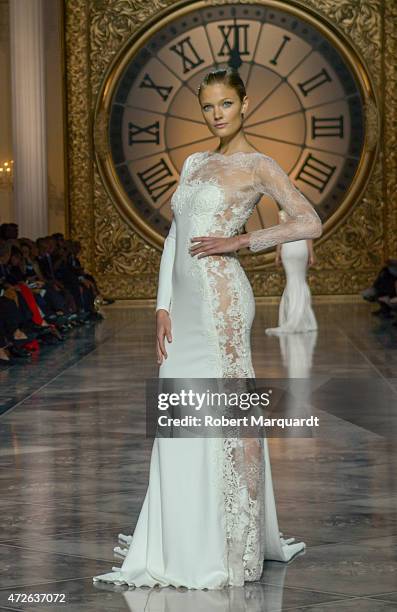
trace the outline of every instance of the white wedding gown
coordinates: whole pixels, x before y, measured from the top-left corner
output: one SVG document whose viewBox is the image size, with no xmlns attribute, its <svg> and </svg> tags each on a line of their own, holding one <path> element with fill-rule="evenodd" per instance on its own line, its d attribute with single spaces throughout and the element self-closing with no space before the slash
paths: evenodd
<svg viewBox="0 0 397 612">
<path fill-rule="evenodd" d="M 279 307 L 278 327 L 266 329 L 266 333 L 270 335 L 275 334 L 308 332 L 317 330 L 317 322 L 311 304 L 311 294 L 306 279 L 309 252 L 306 240 L 287 242 L 281 245 L 281 258 L 286 276 L 286 285 L 282 295 Z M 280 211 L 280 221 L 285 222 L 287 217 L 284 211 Z"/>
<path fill-rule="evenodd" d="M 167 344 L 168 357 L 160 367 L 160 378 L 254 378 L 251 360 L 250 333 L 255 307 L 252 289 L 235 253 L 201 258 L 189 254 L 190 239 L 195 236 L 231 236 L 239 233 L 264 192 L 274 197 L 290 216 L 290 222 L 250 233 L 250 250 L 257 251 L 288 240 L 316 237 L 321 233 L 321 222 L 309 202 L 292 184 L 285 173 L 274 160 L 258 152 L 224 155 L 212 152 L 191 154 L 184 163 L 178 188 L 172 198 L 173 219 L 161 259 L 157 307 L 168 310 L 171 316 L 173 340 Z M 265 439 L 205 438 L 166 439 L 155 438 L 152 450 L 148 488 L 133 536 L 121 536 L 122 546 L 114 550 L 125 557 L 121 567 L 114 567 L 112 571 L 93 580 L 135 586 L 182 586 L 198 589 L 220 589 L 229 585 L 238 586 L 261 577 L 264 559 L 287 562 L 304 548 L 304 543 L 283 539 L 279 532 L 267 444 Z"/>
</svg>

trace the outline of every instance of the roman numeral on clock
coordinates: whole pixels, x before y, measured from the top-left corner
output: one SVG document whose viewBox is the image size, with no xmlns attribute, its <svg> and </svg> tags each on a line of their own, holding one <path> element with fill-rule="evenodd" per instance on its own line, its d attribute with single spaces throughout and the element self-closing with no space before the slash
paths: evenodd
<svg viewBox="0 0 397 612">
<path fill-rule="evenodd" d="M 234 50 L 238 51 L 239 55 L 249 55 L 248 44 L 248 32 L 249 24 L 241 24 L 239 25 L 219 25 L 218 27 L 223 37 L 222 46 L 218 52 L 218 56 L 225 56 L 229 57 L 231 52 Z"/>
<path fill-rule="evenodd" d="M 312 116 L 311 120 L 311 124 L 312 138 L 314 139 L 320 137 L 335 137 L 344 138 L 344 118 L 342 114 L 338 117 L 318 118 Z"/>
<path fill-rule="evenodd" d="M 193 46 L 190 37 L 186 37 L 186 38 L 180 41 L 176 44 L 169 48 L 175 53 L 182 59 L 183 71 L 184 74 L 190 71 L 198 66 L 203 63 L 204 63 L 204 59 L 201 58 Z"/>
<path fill-rule="evenodd" d="M 128 124 L 128 145 L 130 146 L 135 143 L 148 143 L 159 144 L 159 122 L 157 121 L 150 125 L 144 127 L 138 126 L 130 121 Z"/>
<path fill-rule="evenodd" d="M 320 72 L 304 82 L 298 84 L 298 86 L 304 96 L 306 96 L 312 91 L 327 82 L 331 82 L 332 79 L 324 67 Z"/>
<path fill-rule="evenodd" d="M 144 77 L 139 86 L 141 88 L 147 88 L 154 89 L 159 94 L 163 101 L 167 100 L 170 94 L 173 89 L 173 86 L 164 86 L 156 85 L 148 73 L 145 73 Z"/>
<path fill-rule="evenodd" d="M 301 180 L 319 191 L 319 193 L 322 193 L 336 170 L 336 166 L 332 166 L 322 161 L 309 153 L 306 158 L 295 180 Z"/>
<path fill-rule="evenodd" d="M 283 40 L 280 46 L 275 55 L 269 62 L 270 64 L 277 65 L 277 61 L 281 53 L 286 45 L 291 39 L 289 36 L 285 35 L 283 36 Z"/>
<path fill-rule="evenodd" d="M 173 186 L 177 183 L 177 180 L 173 178 L 172 172 L 163 158 L 159 162 L 148 168 L 145 171 L 137 173 L 147 192 L 154 202 L 158 202 L 156 201 Z"/>
</svg>

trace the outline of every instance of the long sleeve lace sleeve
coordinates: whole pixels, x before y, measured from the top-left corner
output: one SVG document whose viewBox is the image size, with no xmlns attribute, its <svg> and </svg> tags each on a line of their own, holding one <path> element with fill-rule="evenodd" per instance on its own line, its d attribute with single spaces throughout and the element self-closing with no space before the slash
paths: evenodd
<svg viewBox="0 0 397 612">
<path fill-rule="evenodd" d="M 163 309 L 169 312 L 172 294 L 172 276 L 175 253 L 176 237 L 176 226 L 175 221 L 173 218 L 169 232 L 165 240 L 160 266 L 159 275 L 156 310 Z"/>
<path fill-rule="evenodd" d="M 264 156 L 259 159 L 254 171 L 254 184 L 259 193 L 268 194 L 276 201 L 287 214 L 286 221 L 278 225 L 249 233 L 249 249 L 254 252 L 260 251 L 278 244 L 297 240 L 315 238 L 320 236 L 322 232 L 322 225 L 319 217 L 313 207 L 301 192 L 293 185 L 288 176 L 274 159 Z"/>
</svg>

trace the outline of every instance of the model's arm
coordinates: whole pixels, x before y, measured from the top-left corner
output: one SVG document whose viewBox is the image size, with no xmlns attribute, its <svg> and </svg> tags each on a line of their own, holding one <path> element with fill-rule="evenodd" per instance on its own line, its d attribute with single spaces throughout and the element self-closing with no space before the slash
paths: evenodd
<svg viewBox="0 0 397 612">
<path fill-rule="evenodd" d="M 276 265 L 280 265 L 281 261 L 281 244 L 278 244 L 276 247 L 276 252 L 275 263 Z"/>
<path fill-rule="evenodd" d="M 172 299 L 172 276 L 175 256 L 176 240 L 176 224 L 174 218 L 171 224 L 170 230 L 165 241 L 160 265 L 158 289 L 157 295 L 156 316 L 157 338 L 157 361 L 159 365 L 168 356 L 165 344 L 165 338 L 172 343 L 171 322 L 169 313 Z M 185 159 L 181 172 L 180 179 L 180 184 L 187 176 L 195 153 Z"/>
<path fill-rule="evenodd" d="M 286 242 L 319 237 L 322 232 L 322 225 L 320 219 L 312 206 L 304 196 L 293 184 L 282 168 L 271 157 L 261 156 L 255 168 L 253 181 L 256 189 L 261 193 L 269 194 L 281 207 L 288 215 L 287 220 L 279 225 L 264 229 L 254 231 L 241 236 L 243 246 L 248 246 L 252 252 L 256 252 Z"/>
<path fill-rule="evenodd" d="M 276 265 L 280 265 L 281 263 L 281 244 L 277 244 L 276 249 L 276 254 L 275 261 Z M 280 210 L 278 214 L 279 222 L 280 223 L 281 223 L 286 221 L 288 216 L 286 214 L 283 210 Z"/>
<path fill-rule="evenodd" d="M 156 334 L 157 340 L 156 344 L 157 362 L 160 365 L 168 356 L 165 344 L 165 338 L 167 338 L 168 342 L 172 342 L 171 320 L 169 314 L 172 297 L 172 277 L 175 254 L 176 238 L 176 229 L 175 220 L 173 219 L 169 232 L 165 240 L 160 265 L 157 299 L 156 310 Z"/>
<path fill-rule="evenodd" d="M 169 313 L 170 305 L 172 297 L 172 274 L 175 256 L 176 236 L 176 228 L 175 219 L 173 219 L 170 228 L 169 232 L 165 240 L 160 266 L 157 299 L 156 312 L 163 309 Z M 180 182 L 181 184 L 188 174 L 190 166 L 195 154 L 193 154 L 186 158 L 183 164 L 180 176 Z"/>
<path fill-rule="evenodd" d="M 176 236 L 176 228 L 175 221 L 173 218 L 169 232 L 165 240 L 160 264 L 157 297 L 156 311 L 161 309 L 169 312 L 172 294 L 172 274 L 175 254 Z"/>
<path fill-rule="evenodd" d="M 309 239 L 305 242 L 307 242 L 308 250 L 308 262 L 309 266 L 313 266 L 315 262 L 314 255 L 313 240 L 311 239 Z"/>
</svg>

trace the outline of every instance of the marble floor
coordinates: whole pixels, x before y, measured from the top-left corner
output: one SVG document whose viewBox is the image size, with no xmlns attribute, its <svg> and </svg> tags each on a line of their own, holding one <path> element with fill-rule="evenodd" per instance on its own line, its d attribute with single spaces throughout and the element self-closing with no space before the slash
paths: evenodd
<svg viewBox="0 0 397 612">
<path fill-rule="evenodd" d="M 130 533 L 134 527 L 147 484 L 151 442 L 145 438 L 145 380 L 158 374 L 154 356 L 153 310 L 146 308 L 107 308 L 105 322 L 75 331 L 68 341 L 26 365 L 0 371 L 0 594 L 0 610 L 43 610 L 77 612 L 125 611 L 167 612 L 277 612 L 287 610 L 315 612 L 385 612 L 397 610 L 397 328 L 370 316 L 370 305 L 364 304 L 320 304 L 315 307 L 319 322 L 319 334 L 280 340 L 266 335 L 264 329 L 276 323 L 276 306 L 259 305 L 253 331 L 253 357 L 258 378 L 307 377 L 311 382 L 311 408 L 321 415 L 322 428 L 313 437 L 272 438 L 269 443 L 281 531 L 307 542 L 307 552 L 288 565 L 266 562 L 261 580 L 241 588 L 210 591 L 147 590 L 92 584 L 92 576 L 110 571 L 118 563 L 111 554 L 118 532 Z M 27 602 L 28 593 L 48 594 L 46 603 Z M 64 601 L 55 602 L 55 594 L 63 594 Z"/>
</svg>

